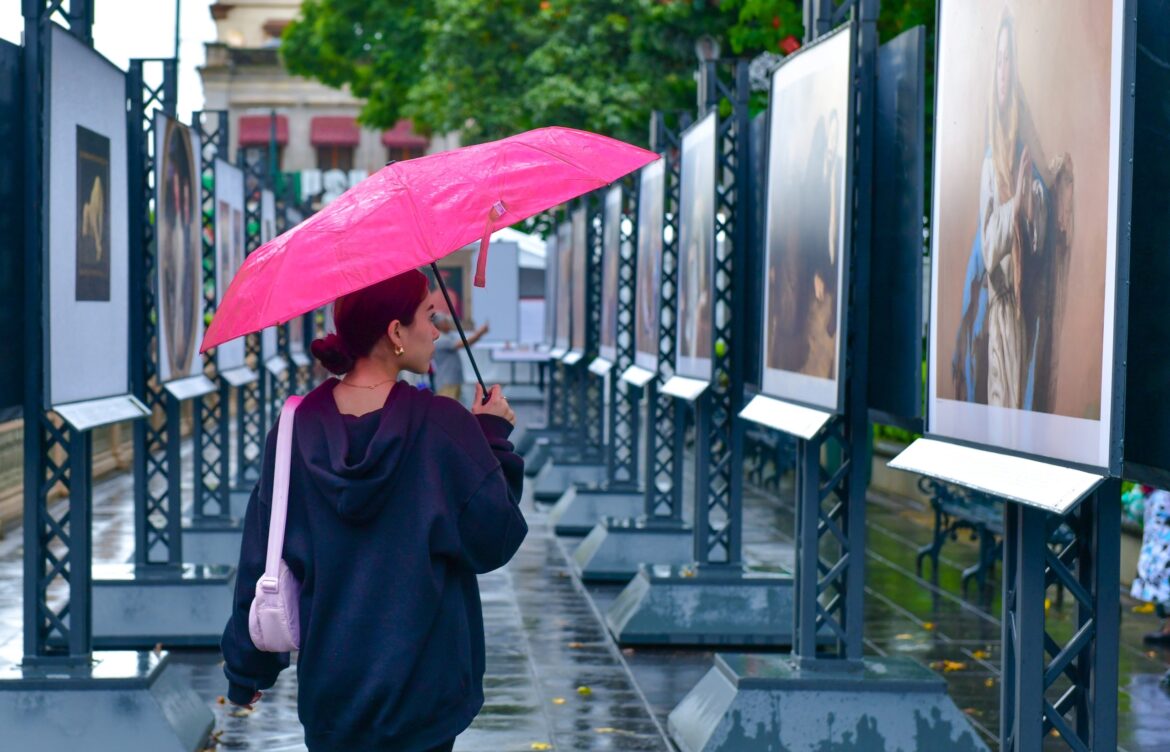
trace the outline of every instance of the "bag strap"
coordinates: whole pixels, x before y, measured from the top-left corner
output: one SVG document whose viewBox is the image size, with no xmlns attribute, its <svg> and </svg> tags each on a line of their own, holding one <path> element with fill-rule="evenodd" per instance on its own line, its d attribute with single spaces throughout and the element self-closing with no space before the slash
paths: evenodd
<svg viewBox="0 0 1170 752">
<path fill-rule="evenodd" d="M 261 579 L 262 584 L 271 584 L 271 589 L 275 591 L 282 556 L 287 517 L 287 511 L 294 417 L 295 412 L 304 397 L 298 396 L 289 396 L 282 409 L 278 426 L 275 465 L 272 488 L 272 499 L 265 573 Z"/>
</svg>

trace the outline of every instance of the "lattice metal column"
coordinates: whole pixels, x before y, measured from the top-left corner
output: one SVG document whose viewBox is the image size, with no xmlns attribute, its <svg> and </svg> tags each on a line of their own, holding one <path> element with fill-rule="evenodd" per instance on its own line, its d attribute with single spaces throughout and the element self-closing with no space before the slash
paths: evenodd
<svg viewBox="0 0 1170 752">
<path fill-rule="evenodd" d="M 237 391 L 238 430 L 236 490 L 246 490 L 259 479 L 263 452 L 267 434 L 267 388 L 259 334 L 249 334 L 245 339 L 247 365 L 261 376 Z M 259 149 L 238 147 L 237 162 L 244 172 L 245 188 L 245 248 L 248 255 L 261 245 L 261 193 L 268 181 L 267 161 Z"/>
<path fill-rule="evenodd" d="M 715 230 L 717 239 L 714 272 L 715 293 L 713 311 L 713 349 L 711 386 L 697 404 L 696 483 L 698 501 L 695 517 L 695 555 L 697 563 L 739 565 L 742 561 L 742 495 L 732 494 L 733 475 L 742 472 L 742 447 L 737 459 L 733 451 L 736 417 L 743 403 L 743 341 L 735 334 L 743 313 L 744 268 L 736 259 L 744 254 L 751 211 L 751 189 L 747 176 L 750 124 L 748 106 L 750 83 L 747 62 L 735 65 L 733 83 L 727 86 L 717 75 L 717 63 L 710 62 L 705 79 L 710 83 L 705 106 L 712 111 L 723 98 L 733 103 L 731 117 L 718 119 L 717 141 Z"/>
<path fill-rule="evenodd" d="M 579 382 L 579 410 L 576 414 L 577 419 L 582 421 L 582 433 L 588 451 L 595 452 L 600 451 L 603 441 L 604 392 L 600 380 L 591 377 L 586 366 L 595 358 L 598 351 L 601 311 L 601 305 L 603 234 L 599 231 L 604 201 L 601 193 L 594 192 L 582 197 L 582 205 L 585 211 L 587 260 L 584 286 L 586 297 L 586 332 L 585 357 L 574 367 L 577 371 Z"/>
<path fill-rule="evenodd" d="M 679 134 L 689 126 L 690 114 L 680 114 L 677 131 L 669 128 L 662 113 L 656 111 L 653 122 L 654 148 L 664 152 L 664 211 L 659 310 L 657 377 L 648 384 L 647 401 L 648 425 L 645 462 L 647 472 L 645 514 L 648 519 L 660 519 L 680 523 L 682 519 L 682 478 L 686 408 L 671 397 L 657 392 L 657 385 L 666 383 L 674 374 L 673 367 L 676 343 L 678 284 L 679 220 L 681 180 L 681 140 Z"/>
<path fill-rule="evenodd" d="M 194 459 L 194 474 L 195 480 L 193 513 L 195 518 L 228 517 L 230 510 L 229 492 L 230 456 L 230 387 L 221 381 L 219 389 L 195 402 L 195 423 L 200 427 Z M 215 160 L 226 156 L 228 145 L 228 112 L 223 110 L 197 112 L 193 114 L 193 127 L 200 137 L 201 151 L 201 206 L 203 235 L 204 311 L 205 322 L 209 322 L 216 311 L 217 296 L 223 292 L 216 289 Z M 214 350 L 204 355 L 204 374 L 213 381 L 217 380 L 218 373 Z"/>
<path fill-rule="evenodd" d="M 867 390 L 868 328 L 863 325 L 848 326 L 842 375 L 845 380 L 844 414 L 834 418 L 816 439 L 798 444 L 798 479 L 796 596 L 797 624 L 793 653 L 807 659 L 818 657 L 818 635 L 831 634 L 833 645 L 819 656 L 861 661 L 862 653 L 865 558 L 865 510 L 869 433 Z M 872 160 L 874 137 L 874 94 L 878 1 L 847 3 L 836 10 L 829 4 L 820 4 L 806 22 L 806 36 L 814 38 L 841 23 L 856 9 L 858 19 L 856 117 L 854 139 L 853 250 L 848 256 L 850 282 L 845 310 L 855 313 L 869 310 L 869 267 L 872 214 L 867 186 L 872 184 Z M 838 461 L 825 466 L 821 458 L 837 455 Z"/>
<path fill-rule="evenodd" d="M 90 595 L 91 536 L 89 479 L 92 455 L 88 434 L 71 430 L 44 404 L 44 352 L 47 347 L 42 320 L 47 302 L 44 293 L 44 240 L 46 204 L 42 142 L 44 127 L 46 25 L 49 17 L 64 23 L 75 37 L 87 44 L 92 44 L 93 4 L 87 0 L 66 4 L 59 1 L 24 3 L 24 98 L 27 115 L 24 125 L 25 252 L 25 289 L 27 314 L 24 319 L 25 355 L 23 457 L 23 553 L 23 652 L 26 665 L 49 661 L 89 663 L 92 646 Z M 68 491 L 68 503 L 63 510 L 57 495 L 60 490 Z"/>
<path fill-rule="evenodd" d="M 1120 485 L 1115 478 L 1103 484 L 1064 519 L 1031 507 L 1010 503 L 1005 505 L 1003 656 L 1000 741 L 1004 752 L 1019 752 L 1040 748 L 1047 737 L 1056 736 L 1074 750 L 1111 750 L 1116 748 L 1119 619 Z M 1062 586 L 1073 599 L 1077 612 L 1076 628 L 1070 637 L 1063 639 L 1049 631 L 1044 599 L 1051 585 Z M 1072 536 L 1062 544 L 1050 546 L 1055 530 L 1062 525 Z"/>
<path fill-rule="evenodd" d="M 637 222 L 638 192 L 638 180 L 636 175 L 623 181 L 621 215 L 619 233 L 618 286 L 616 298 L 616 361 L 610 375 L 609 408 L 610 442 L 608 457 L 610 486 L 635 488 L 639 480 L 638 455 L 640 403 L 639 390 L 621 381 L 620 375 L 634 364 L 635 340 L 635 304 L 638 234 Z"/>
<path fill-rule="evenodd" d="M 142 294 L 132 306 L 131 351 L 136 360 L 131 368 L 133 392 L 151 412 L 151 416 L 134 424 L 135 526 L 135 562 L 138 566 L 160 564 L 178 565 L 181 561 L 181 504 L 178 498 L 172 499 L 171 472 L 180 472 L 178 467 L 171 467 L 177 455 L 168 451 L 168 435 L 170 427 L 178 429 L 179 424 L 159 417 L 168 413 L 169 398 L 158 379 L 158 323 L 154 315 L 157 305 L 154 283 L 157 261 L 157 242 L 154 222 L 156 190 L 153 115 L 158 110 L 173 118 L 175 112 L 177 71 L 175 59 L 136 59 L 131 61 L 128 76 L 131 125 L 129 139 L 132 228 L 130 235 L 131 289 Z"/>
</svg>

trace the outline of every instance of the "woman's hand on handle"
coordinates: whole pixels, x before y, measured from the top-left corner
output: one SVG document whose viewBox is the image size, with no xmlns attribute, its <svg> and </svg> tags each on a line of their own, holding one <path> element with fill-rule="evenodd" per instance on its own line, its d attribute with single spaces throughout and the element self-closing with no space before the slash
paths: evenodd
<svg viewBox="0 0 1170 752">
<path fill-rule="evenodd" d="M 515 415 L 503 394 L 501 388 L 498 384 L 492 386 L 489 390 L 489 399 L 484 404 L 482 387 L 477 384 L 471 412 L 476 415 L 481 414 L 492 415 L 503 418 L 515 426 Z"/>
</svg>

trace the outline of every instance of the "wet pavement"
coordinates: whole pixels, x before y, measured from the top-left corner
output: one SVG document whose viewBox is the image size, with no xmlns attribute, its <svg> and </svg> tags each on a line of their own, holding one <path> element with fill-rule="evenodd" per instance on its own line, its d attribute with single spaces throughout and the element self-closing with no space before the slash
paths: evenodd
<svg viewBox="0 0 1170 752">
<path fill-rule="evenodd" d="M 668 713 L 711 667 L 713 651 L 657 648 L 617 649 L 598 619 L 622 587 L 609 585 L 585 588 L 571 576 L 566 560 L 577 540 L 552 536 L 543 509 L 534 508 L 528 489 L 523 505 L 531 527 L 529 538 L 509 566 L 481 578 L 488 650 L 485 709 L 455 745 L 464 752 L 508 752 L 524 750 L 671 750 L 662 731 Z M 959 572 L 976 560 L 977 547 L 963 536 L 943 547 L 938 586 L 915 575 L 914 551 L 930 538 L 932 515 L 913 501 L 875 497 L 870 499 L 866 609 L 866 650 L 873 655 L 905 655 L 935 668 L 946 680 L 953 699 L 993 748 L 999 726 L 999 583 L 967 601 L 960 596 Z M 305 750 L 296 712 L 296 671 L 286 671 L 254 712 L 239 712 L 218 700 L 226 688 L 217 651 L 173 650 L 174 663 L 215 714 L 215 742 L 219 750 Z M 1170 652 L 1143 648 L 1140 635 L 1157 627 L 1156 617 L 1135 611 L 1136 604 L 1126 598 L 1122 605 L 1120 748 L 1129 752 L 1170 750 L 1170 696 L 1157 685 L 1170 662 Z M 745 556 L 753 563 L 791 565 L 793 520 L 791 486 L 783 483 L 777 495 L 749 487 L 745 506 Z M 133 553 L 132 479 L 125 473 L 95 484 L 94 539 L 95 562 L 123 562 Z M 19 653 L 21 621 L 21 549 L 19 531 L 0 540 L 0 653 Z M 1053 599 L 1049 613 L 1054 632 L 1067 635 L 1074 612 Z M 524 407 L 520 420 L 532 419 L 533 408 Z M 1052 750 L 1066 748 L 1053 739 Z"/>
<path fill-rule="evenodd" d="M 865 608 L 866 654 L 908 656 L 932 668 L 946 680 L 951 697 L 992 749 L 998 748 L 1000 653 L 1000 587 L 998 566 L 986 592 L 978 595 L 972 586 L 969 600 L 960 596 L 960 572 L 978 560 L 978 546 L 963 536 L 943 546 L 938 585 L 915 574 L 915 554 L 931 537 L 933 514 L 915 501 L 871 495 L 867 511 L 867 582 Z M 1170 749 L 1170 695 L 1157 684 L 1170 665 L 1170 651 L 1143 647 L 1141 637 L 1160 623 L 1152 614 L 1143 614 L 1139 604 L 1125 597 L 1122 604 L 1119 717 L 1119 749 L 1129 752 L 1164 752 Z M 711 667 L 714 651 L 662 648 L 625 649 L 626 660 L 660 722 L 665 724 L 667 715 Z M 778 493 L 767 493 L 748 485 L 745 501 L 744 548 L 748 563 L 792 566 L 793 491 L 789 477 Z M 1062 606 L 1053 590 L 1049 593 L 1049 631 L 1063 640 L 1071 634 L 1075 612 L 1070 597 Z M 602 612 L 622 591 L 622 586 L 590 584 L 586 590 Z M 562 549 L 571 554 L 579 539 L 560 537 Z M 1053 737 L 1045 750 L 1067 750 L 1065 743 Z"/>
</svg>

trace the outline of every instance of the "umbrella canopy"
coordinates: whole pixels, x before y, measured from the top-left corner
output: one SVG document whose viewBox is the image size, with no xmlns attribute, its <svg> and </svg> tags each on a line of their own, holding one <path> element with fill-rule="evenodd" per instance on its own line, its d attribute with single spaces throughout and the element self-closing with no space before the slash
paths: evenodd
<svg viewBox="0 0 1170 752">
<path fill-rule="evenodd" d="M 482 286 L 489 234 L 608 184 L 659 158 L 655 153 L 604 136 L 568 128 L 552 127 L 525 132 L 508 138 L 388 165 L 340 196 L 321 211 L 254 251 L 241 267 L 223 297 L 204 338 L 200 351 L 288 320 L 329 303 L 346 294 L 435 261 L 475 241 L 482 241 L 476 284 Z"/>
</svg>

